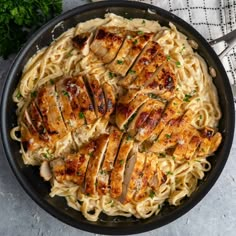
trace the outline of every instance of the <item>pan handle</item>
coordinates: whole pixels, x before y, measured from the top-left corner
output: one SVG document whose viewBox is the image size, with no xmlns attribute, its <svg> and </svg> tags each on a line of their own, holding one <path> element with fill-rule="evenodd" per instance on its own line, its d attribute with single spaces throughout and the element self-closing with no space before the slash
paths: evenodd
<svg viewBox="0 0 236 236">
<path fill-rule="evenodd" d="M 231 32 L 225 35 L 209 42 L 210 45 L 212 46 L 218 43 L 223 41 L 227 43 L 227 47 L 218 55 L 221 61 L 223 60 L 223 59 L 229 52 L 235 45 L 236 47 L 236 29 Z M 232 84 L 231 85 L 231 86 L 234 98 L 235 104 L 236 102 L 236 83 Z"/>
</svg>

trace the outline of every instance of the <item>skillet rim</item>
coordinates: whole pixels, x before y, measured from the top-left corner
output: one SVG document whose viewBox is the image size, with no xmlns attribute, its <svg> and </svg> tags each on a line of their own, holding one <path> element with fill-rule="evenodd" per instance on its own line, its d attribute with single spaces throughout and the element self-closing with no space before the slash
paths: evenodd
<svg viewBox="0 0 236 236">
<path fill-rule="evenodd" d="M 228 78 L 224 68 L 218 57 L 214 51 L 204 38 L 189 24 L 180 18 L 165 10 L 145 3 L 125 1 L 116 1 L 106 2 L 102 2 L 92 3 L 77 7 L 64 13 L 48 22 L 35 33 L 30 38 L 15 58 L 11 66 L 4 84 L 1 102 L 1 133 L 4 150 L 9 164 L 20 184 L 30 197 L 43 209 L 61 221 L 79 229 L 95 233 L 119 235 L 124 234 L 132 234 L 139 233 L 154 229 L 165 225 L 175 220 L 186 213 L 196 205 L 203 198 L 216 182 L 222 171 L 228 158 L 233 139 L 234 129 L 234 123 L 235 119 L 233 97 L 230 86 L 229 81 L 227 80 L 224 87 L 225 91 L 228 95 L 228 110 L 231 113 L 226 121 L 229 125 L 231 129 L 227 137 L 228 142 L 225 142 L 224 152 L 225 156 L 221 161 L 221 165 L 216 165 L 215 174 L 210 176 L 207 181 L 207 185 L 202 188 L 200 193 L 199 189 L 191 200 L 177 208 L 168 215 L 168 214 L 162 219 L 157 219 L 149 223 L 145 223 L 145 220 L 140 220 L 141 224 L 135 224 L 127 226 L 123 228 L 118 223 L 115 227 L 101 224 L 97 225 L 88 221 L 87 224 L 83 222 L 82 224 L 75 219 L 72 221 L 68 218 L 66 214 L 61 215 L 59 211 L 52 206 L 48 202 L 37 195 L 27 182 L 27 178 L 22 174 L 14 159 L 9 145 L 8 134 L 5 124 L 7 124 L 7 116 L 6 114 L 8 97 L 11 84 L 14 80 L 14 76 L 21 61 L 24 57 L 35 41 L 49 29 L 65 19 L 67 19 L 75 15 L 92 10 L 102 8 L 118 7 L 139 9 L 144 10 L 151 9 L 159 15 L 163 15 L 171 19 L 174 23 L 177 22 L 190 30 L 207 51 L 207 53 L 213 57 L 221 73 L 222 77 Z"/>
</svg>

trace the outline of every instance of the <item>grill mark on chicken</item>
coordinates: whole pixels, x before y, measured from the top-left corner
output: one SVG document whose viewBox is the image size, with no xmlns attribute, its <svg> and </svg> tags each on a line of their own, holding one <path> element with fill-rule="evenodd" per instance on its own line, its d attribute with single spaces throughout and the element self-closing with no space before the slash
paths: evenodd
<svg viewBox="0 0 236 236">
<path fill-rule="evenodd" d="M 153 176 L 155 175 L 157 163 L 157 156 L 152 153 L 147 153 L 146 156 L 145 166 L 143 171 L 143 175 L 141 181 L 140 187 L 137 191 L 134 198 L 135 201 L 140 201 L 147 197 L 149 195 L 150 183 Z"/>
<path fill-rule="evenodd" d="M 153 103 L 153 108 L 146 120 L 142 123 L 138 130 L 138 132 L 135 137 L 137 140 L 142 141 L 146 140 L 150 135 L 157 125 L 158 124 L 164 109 L 165 105 L 165 104 L 161 102 L 156 100 L 154 104 Z"/>
<path fill-rule="evenodd" d="M 106 104 L 106 116 L 108 119 L 113 112 L 115 108 L 115 106 L 116 100 L 114 90 L 112 86 L 108 83 L 104 83 L 103 86 L 103 90 L 105 98 Z"/>
<path fill-rule="evenodd" d="M 152 33 L 145 33 L 139 34 L 141 33 L 133 31 L 129 32 L 128 33 L 123 44 L 118 53 L 116 57 L 108 66 L 109 69 L 113 72 L 122 76 L 125 76 L 129 69 L 130 68 L 149 40 L 151 40 L 154 34 Z"/>
<path fill-rule="evenodd" d="M 127 166 L 125 172 L 124 178 L 122 196 L 121 194 L 120 200 L 121 202 L 126 203 L 130 202 L 132 200 L 135 193 L 140 187 L 142 180 L 143 172 L 145 161 L 145 156 L 143 153 L 137 152 L 136 154 L 131 157 L 128 161 Z"/>
<path fill-rule="evenodd" d="M 67 79 L 61 79 L 56 82 L 56 91 L 58 95 L 58 100 L 60 105 L 62 116 L 64 120 L 64 124 L 65 123 L 68 130 L 71 130 L 77 127 L 76 115 L 73 111 L 70 100 L 69 93 L 70 93 L 72 89 L 69 89 L 68 86 L 69 82 L 71 79 L 69 78 Z M 67 95 L 68 93 L 68 97 Z"/>
<path fill-rule="evenodd" d="M 84 56 L 87 56 L 89 52 L 89 47 L 91 42 L 93 38 L 93 33 L 89 32 L 85 32 L 87 33 L 82 33 L 72 38 L 72 43 L 74 47 L 81 51 Z"/>
<path fill-rule="evenodd" d="M 111 188 L 110 193 L 111 197 L 116 198 L 118 198 L 122 193 L 122 185 L 124 178 L 124 173 L 127 159 L 130 152 L 133 146 L 134 140 L 129 138 L 128 134 L 127 136 L 126 134 L 123 138 L 117 157 L 115 161 L 114 169 L 112 171 L 110 179 L 110 184 Z"/>
<path fill-rule="evenodd" d="M 82 76 L 78 76 L 74 79 L 76 79 L 76 85 L 79 91 L 78 94 L 78 101 L 80 105 L 81 109 L 81 113 L 78 116 L 79 120 L 84 115 L 86 122 L 86 124 L 90 124 L 94 123 L 97 117 L 96 116 L 93 104 L 92 105 L 92 101 L 88 93 L 87 89 L 83 80 Z"/>
<path fill-rule="evenodd" d="M 96 114 L 98 118 L 103 117 L 105 115 L 106 111 L 106 106 L 105 99 L 102 88 L 99 81 L 96 78 L 88 77 L 87 80 L 89 87 L 91 91 L 92 96 L 93 96 L 94 105 Z"/>
<path fill-rule="evenodd" d="M 102 27 L 99 27 L 96 33 L 95 38 L 90 47 L 94 54 L 104 62 L 102 63 L 110 63 L 115 57 L 123 42 L 126 32 L 124 28 L 114 27 L 106 27 L 100 26 Z"/>
<path fill-rule="evenodd" d="M 62 116 L 59 108 L 57 102 L 55 87 L 55 85 L 47 84 L 43 86 L 38 90 L 38 94 L 35 100 L 37 106 L 41 114 L 43 121 L 44 124 L 50 136 L 54 142 L 59 139 L 63 137 L 66 133 L 66 128 L 62 118 Z"/>
<path fill-rule="evenodd" d="M 117 126 L 121 129 L 123 129 L 125 124 L 127 123 L 129 119 L 143 103 L 145 103 L 149 98 L 147 95 L 143 94 L 138 94 L 130 103 L 126 104 L 122 103 L 118 103 L 116 109 L 116 122 Z"/>
<path fill-rule="evenodd" d="M 33 125 L 38 133 L 39 137 L 39 139 L 45 142 L 49 142 L 50 140 L 50 138 L 45 125 L 44 125 L 42 117 L 36 105 L 34 100 L 33 99 L 27 109 L 27 112 Z"/>
<path fill-rule="evenodd" d="M 97 177 L 100 166 L 102 162 L 107 145 L 109 136 L 108 134 L 102 134 L 96 141 L 96 147 L 90 158 L 86 174 L 85 181 L 85 193 L 94 195 L 96 193 L 97 185 Z"/>
<path fill-rule="evenodd" d="M 151 64 L 152 66 L 153 67 L 160 66 L 165 59 L 163 51 L 158 43 L 157 43 L 153 41 L 149 41 L 137 59 L 134 64 L 125 78 L 118 82 L 118 84 L 124 87 L 128 87 L 137 77 L 139 77 L 143 70 L 149 71 L 148 70 Z"/>
<path fill-rule="evenodd" d="M 108 183 L 109 185 L 109 180 L 111 172 L 113 169 L 115 160 L 120 144 L 123 133 L 118 129 L 116 127 L 112 126 L 110 130 L 109 141 L 107 147 L 107 148 L 102 166 L 98 174 L 97 181 L 97 190 L 99 195 L 102 195 L 107 193 L 109 189 Z"/>
</svg>

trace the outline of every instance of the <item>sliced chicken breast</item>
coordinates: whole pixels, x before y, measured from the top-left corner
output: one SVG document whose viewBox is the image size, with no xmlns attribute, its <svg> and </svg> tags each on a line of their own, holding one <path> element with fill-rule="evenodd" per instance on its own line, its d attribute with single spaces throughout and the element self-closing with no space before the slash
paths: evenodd
<svg viewBox="0 0 236 236">
<path fill-rule="evenodd" d="M 104 83 L 103 86 L 103 90 L 105 98 L 106 104 L 106 117 L 108 117 L 108 119 L 113 112 L 115 108 L 116 100 L 116 99 L 113 87 L 108 83 Z"/>
<path fill-rule="evenodd" d="M 94 54 L 105 63 L 110 63 L 115 57 L 122 44 L 126 34 L 126 32 L 123 28 L 119 27 L 106 27 L 102 26 L 97 30 L 95 38 L 90 47 Z"/>
<path fill-rule="evenodd" d="M 102 195 L 107 193 L 109 189 L 109 180 L 112 169 L 113 171 L 114 164 L 117 154 L 120 144 L 123 133 L 118 129 L 114 126 L 112 126 L 110 130 L 109 140 L 103 163 L 98 174 L 97 179 L 97 190 L 99 195 Z"/>
<path fill-rule="evenodd" d="M 107 134 L 101 134 L 96 140 L 96 145 L 95 149 L 93 153 L 91 153 L 89 162 L 86 174 L 85 181 L 85 193 L 94 195 L 97 191 L 96 192 L 97 186 L 97 176 L 103 159 L 105 151 L 106 151 L 107 145 L 109 139 L 109 135 Z"/>
<path fill-rule="evenodd" d="M 117 126 L 121 129 L 124 129 L 125 124 L 129 121 L 130 117 L 134 114 L 141 105 L 146 102 L 149 98 L 147 95 L 143 94 L 137 94 L 137 95 L 130 103 L 126 104 L 122 103 L 118 103 L 116 109 L 116 122 Z"/>
<path fill-rule="evenodd" d="M 111 188 L 110 193 L 111 197 L 116 198 L 120 197 L 120 196 L 122 193 L 122 184 L 124 180 L 124 173 L 127 160 L 129 154 L 133 146 L 134 140 L 130 138 L 130 136 L 129 135 L 125 135 L 123 138 L 117 157 L 115 163 L 114 167 L 111 174 L 110 180 L 110 184 Z"/>
<path fill-rule="evenodd" d="M 122 187 L 122 194 L 120 198 L 120 201 L 125 204 L 133 200 L 133 197 L 136 191 L 138 191 L 140 189 L 142 181 L 143 172 L 145 161 L 145 155 L 142 153 L 138 152 L 131 156 L 131 158 L 127 161 L 127 165 L 125 170 L 123 186 Z"/>
<path fill-rule="evenodd" d="M 109 64 L 108 68 L 113 72 L 122 76 L 125 76 L 128 71 L 136 59 L 143 49 L 148 42 L 148 41 L 152 39 L 153 35 L 153 33 L 145 33 L 140 31 L 134 32 L 136 31 L 130 31 L 132 32 L 128 32 L 124 42 L 115 59 Z"/>
<path fill-rule="evenodd" d="M 106 112 L 106 106 L 105 99 L 102 88 L 99 81 L 95 78 L 91 76 L 88 76 L 87 80 L 93 97 L 94 104 L 97 117 L 99 118 L 104 116 Z"/>
<path fill-rule="evenodd" d="M 165 104 L 157 100 L 156 100 L 154 104 L 153 105 L 152 110 L 150 114 L 147 118 L 142 124 L 137 131 L 138 131 L 135 137 L 135 139 L 139 141 L 143 141 L 147 139 L 158 124 L 162 114 L 165 106 Z"/>
</svg>

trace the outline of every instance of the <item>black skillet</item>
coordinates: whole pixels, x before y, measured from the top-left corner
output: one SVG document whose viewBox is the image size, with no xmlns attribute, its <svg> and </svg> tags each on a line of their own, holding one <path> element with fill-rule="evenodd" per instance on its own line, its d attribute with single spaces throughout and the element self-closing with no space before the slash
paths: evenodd
<svg viewBox="0 0 236 236">
<path fill-rule="evenodd" d="M 60 220 L 70 225 L 86 231 L 103 234 L 128 234 L 139 233 L 160 227 L 173 221 L 187 212 L 192 208 L 206 195 L 218 178 L 227 160 L 231 147 L 233 138 L 235 117 L 233 98 L 229 82 L 225 71 L 220 60 L 209 44 L 206 41 L 195 29 L 181 19 L 170 13 L 162 9 L 146 4 L 134 2 L 113 1 L 96 3 L 82 6 L 65 13 L 46 24 L 35 34 L 30 39 L 19 53 L 12 65 L 7 77 L 4 89 L 1 106 L 1 134 L 6 156 L 12 169 L 20 183 L 28 194 L 46 211 Z M 15 113 L 16 107 L 12 100 L 12 94 L 19 80 L 24 66 L 30 57 L 36 52 L 37 48 L 42 48 L 49 45 L 52 40 L 52 30 L 59 22 L 63 21 L 63 27 L 57 27 L 54 31 L 54 37 L 58 36 L 63 32 L 81 22 L 97 17 L 103 17 L 106 12 L 111 12 L 129 18 L 133 18 L 137 17 L 159 21 L 161 25 L 167 25 L 170 21 L 174 23 L 178 30 L 197 42 L 199 46 L 198 53 L 204 57 L 210 67 L 215 68 L 217 76 L 214 80 L 215 85 L 218 91 L 220 104 L 223 116 L 219 124 L 219 130 L 223 136 L 223 141 L 214 157 L 210 158 L 212 165 L 212 169 L 200 183 L 197 191 L 193 193 L 191 197 L 184 200 L 183 204 L 177 207 L 165 206 L 161 213 L 148 219 L 142 220 L 136 219 L 132 217 L 128 218 L 120 217 L 109 217 L 102 214 L 97 222 L 90 222 L 85 219 L 82 214 L 68 207 L 64 199 L 59 197 L 53 198 L 49 197 L 50 186 L 48 182 L 44 182 L 40 177 L 38 168 L 24 165 L 19 152 L 19 144 L 10 138 L 10 130 L 16 123 L 16 117 Z"/>
</svg>

